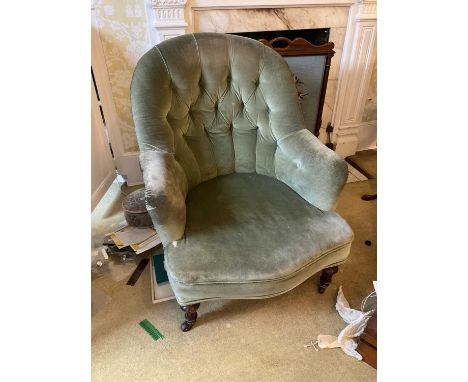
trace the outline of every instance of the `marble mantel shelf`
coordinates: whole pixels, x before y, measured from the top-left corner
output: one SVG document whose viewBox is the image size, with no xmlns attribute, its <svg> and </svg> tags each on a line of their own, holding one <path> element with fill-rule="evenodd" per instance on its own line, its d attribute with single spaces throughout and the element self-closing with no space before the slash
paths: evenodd
<svg viewBox="0 0 468 382">
<path fill-rule="evenodd" d="M 192 0 L 190 5 L 193 10 L 222 9 L 239 9 L 262 8 L 277 8 L 300 7 L 327 6 L 350 6 L 356 2 L 355 0 L 294 0 L 290 1 L 286 0 Z"/>
<path fill-rule="evenodd" d="M 216 9 L 237 9 L 260 8 L 287 8 L 302 7 L 325 6 L 333 7 L 346 6 L 348 7 L 355 3 L 355 0 L 296 0 L 292 1 L 278 0 L 192 0 L 190 5 L 193 10 Z"/>
</svg>

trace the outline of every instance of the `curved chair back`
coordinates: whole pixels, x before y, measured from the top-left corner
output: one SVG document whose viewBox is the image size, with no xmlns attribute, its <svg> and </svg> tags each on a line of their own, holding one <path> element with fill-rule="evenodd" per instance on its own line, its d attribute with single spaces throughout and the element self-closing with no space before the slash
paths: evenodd
<svg viewBox="0 0 468 382">
<path fill-rule="evenodd" d="M 297 99 L 297 92 L 291 71 L 282 57 L 270 48 L 257 41 L 243 37 L 213 33 L 197 33 L 180 36 L 163 42 L 155 46 L 140 59 L 135 70 L 131 88 L 132 108 L 139 147 L 142 152 L 148 150 L 173 155 L 177 164 L 186 175 L 186 193 L 200 183 L 217 176 L 238 172 L 254 172 L 275 177 L 275 154 L 279 140 L 305 127 Z"/>
</svg>

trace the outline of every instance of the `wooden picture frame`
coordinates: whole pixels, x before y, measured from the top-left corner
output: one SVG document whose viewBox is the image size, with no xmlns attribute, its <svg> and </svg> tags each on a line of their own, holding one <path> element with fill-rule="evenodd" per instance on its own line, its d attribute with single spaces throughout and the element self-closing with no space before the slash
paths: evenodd
<svg viewBox="0 0 468 382">
<path fill-rule="evenodd" d="M 284 57 L 299 56 L 325 56 L 325 63 L 323 71 L 322 84 L 319 99 L 319 103 L 317 111 L 317 115 L 313 132 L 315 136 L 319 136 L 322 120 L 322 116 L 326 91 L 327 87 L 331 60 L 335 53 L 334 48 L 334 43 L 330 42 L 320 45 L 315 45 L 303 38 L 299 37 L 292 40 L 285 37 L 276 37 L 270 40 L 264 39 L 259 39 L 258 41 L 271 48 Z"/>
<path fill-rule="evenodd" d="M 152 300 L 153 304 L 175 299 L 174 293 L 170 285 L 169 280 L 162 283 L 158 284 L 156 279 L 155 270 L 155 266 L 153 258 L 156 255 L 161 255 L 161 253 L 156 253 L 156 251 L 152 251 L 150 255 L 150 260 L 151 258 L 150 264 L 151 282 Z"/>
</svg>

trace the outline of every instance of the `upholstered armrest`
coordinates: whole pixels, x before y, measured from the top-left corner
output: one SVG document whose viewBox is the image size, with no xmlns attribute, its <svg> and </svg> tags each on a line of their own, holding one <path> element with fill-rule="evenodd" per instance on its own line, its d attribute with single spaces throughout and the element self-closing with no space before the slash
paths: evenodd
<svg viewBox="0 0 468 382">
<path fill-rule="evenodd" d="M 310 131 L 303 129 L 291 134 L 279 140 L 277 151 L 275 155 L 275 167 L 276 177 L 285 183 L 310 203 L 316 207 L 324 211 L 333 209 L 338 196 L 345 184 L 348 172 L 346 162 L 342 159 L 334 152 L 321 143 Z"/>
<path fill-rule="evenodd" d="M 146 206 L 151 218 L 164 246 L 173 241 L 179 240 L 184 234 L 186 219 L 186 210 L 185 199 L 187 192 L 187 181 L 184 171 L 175 159 L 173 154 L 150 150 L 140 152 L 140 162 L 143 172 L 145 186 Z"/>
</svg>

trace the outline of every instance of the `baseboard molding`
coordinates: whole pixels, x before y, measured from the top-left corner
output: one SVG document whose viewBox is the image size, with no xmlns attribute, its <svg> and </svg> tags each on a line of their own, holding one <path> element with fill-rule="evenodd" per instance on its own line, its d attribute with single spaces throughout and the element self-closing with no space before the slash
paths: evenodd
<svg viewBox="0 0 468 382">
<path fill-rule="evenodd" d="M 335 137 L 335 150 L 340 156 L 344 158 L 348 156 L 354 155 L 357 151 L 361 151 L 372 148 L 376 148 L 377 140 L 377 121 L 372 121 L 370 122 L 364 122 L 357 124 L 346 125 L 338 128 Z"/>
<path fill-rule="evenodd" d="M 359 125 L 358 142 L 357 151 L 361 151 L 373 148 L 376 148 L 377 136 L 377 121 L 373 121 L 369 122 L 366 122 Z"/>
<path fill-rule="evenodd" d="M 343 134 L 338 132 L 336 136 L 335 147 L 335 152 L 343 158 L 354 154 L 357 150 L 358 142 L 357 134 Z"/>
<path fill-rule="evenodd" d="M 91 211 L 93 211 L 96 206 L 107 191 L 117 175 L 114 170 L 114 172 L 110 172 L 103 180 L 102 182 L 92 195 L 91 198 Z"/>
</svg>

